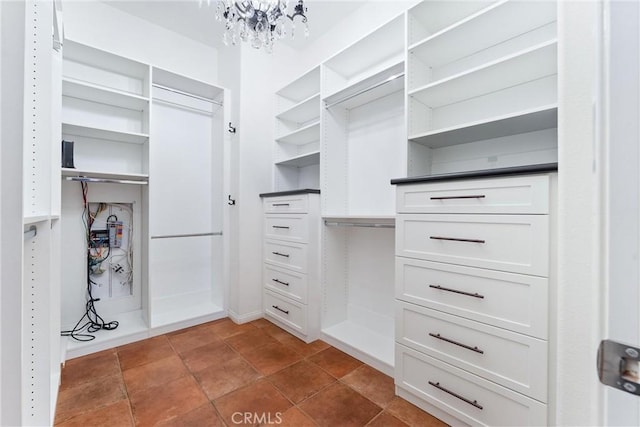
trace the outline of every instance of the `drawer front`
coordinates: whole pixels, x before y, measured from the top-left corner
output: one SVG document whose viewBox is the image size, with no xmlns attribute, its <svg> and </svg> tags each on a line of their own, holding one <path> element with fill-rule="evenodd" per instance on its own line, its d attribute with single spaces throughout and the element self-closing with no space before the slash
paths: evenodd
<svg viewBox="0 0 640 427">
<path fill-rule="evenodd" d="M 293 329 L 303 334 L 307 334 L 307 308 L 303 305 L 276 294 L 268 290 L 264 290 L 263 301 L 264 313 L 278 320 Z"/>
<path fill-rule="evenodd" d="M 420 215 L 404 214 L 396 218 L 396 247 L 397 255 L 407 257 L 526 274 L 541 276 L 548 276 L 548 255 L 549 237 L 548 215 Z"/>
<path fill-rule="evenodd" d="M 301 273 L 307 273 L 307 245 L 295 243 L 282 242 L 271 240 L 265 240 L 263 255 L 265 262 Z"/>
<path fill-rule="evenodd" d="M 264 198 L 263 203 L 264 213 L 308 213 L 309 210 L 308 195 L 304 194 L 299 195 L 271 197 Z"/>
<path fill-rule="evenodd" d="M 544 175 L 531 176 L 466 180 L 406 185 L 400 185 L 397 189 L 397 208 L 399 213 L 506 213 L 529 214 L 547 214 L 549 210 L 549 175 Z"/>
<path fill-rule="evenodd" d="M 303 304 L 307 304 L 307 278 L 306 274 L 298 273 L 292 271 L 277 267 L 267 264 L 263 264 L 263 282 L 265 287 L 272 291 L 285 296 Z"/>
<path fill-rule="evenodd" d="M 397 344 L 396 348 L 395 377 L 395 384 L 468 424 L 487 426 L 538 426 L 547 425 L 547 406 L 544 404 L 433 358 Z"/>
<path fill-rule="evenodd" d="M 548 338 L 548 279 L 546 278 L 467 267 L 400 257 L 396 257 L 396 298 L 402 300 L 528 335 L 543 339 Z"/>
<path fill-rule="evenodd" d="M 407 303 L 396 302 L 396 340 L 400 343 L 419 351 L 543 402 L 547 401 L 547 342 L 509 331 Z"/>
<path fill-rule="evenodd" d="M 264 233 L 266 238 L 303 243 L 308 243 L 308 224 L 307 215 L 283 214 L 266 214 L 264 218 Z"/>
</svg>

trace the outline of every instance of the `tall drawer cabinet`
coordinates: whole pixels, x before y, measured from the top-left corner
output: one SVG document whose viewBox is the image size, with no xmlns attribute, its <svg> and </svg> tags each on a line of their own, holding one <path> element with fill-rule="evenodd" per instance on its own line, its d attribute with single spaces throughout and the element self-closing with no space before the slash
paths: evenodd
<svg viewBox="0 0 640 427">
<path fill-rule="evenodd" d="M 318 338 L 320 325 L 320 282 L 319 278 L 320 256 L 319 244 L 320 224 L 320 213 L 319 190 L 306 189 L 262 194 L 263 202 L 263 310 L 265 318 L 308 343 Z"/>
<path fill-rule="evenodd" d="M 397 185 L 395 324 L 396 329 L 395 380 L 397 393 L 451 423 L 475 425 L 512 425 L 527 426 L 548 424 L 549 380 L 549 309 L 553 278 L 553 208 L 556 163 L 522 167 L 394 180 Z"/>
</svg>

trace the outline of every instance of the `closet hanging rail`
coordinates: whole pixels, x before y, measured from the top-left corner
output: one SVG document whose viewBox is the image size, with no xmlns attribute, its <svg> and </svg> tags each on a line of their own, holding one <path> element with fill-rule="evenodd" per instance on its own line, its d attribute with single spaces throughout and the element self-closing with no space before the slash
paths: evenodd
<svg viewBox="0 0 640 427">
<path fill-rule="evenodd" d="M 214 105 L 223 106 L 223 103 L 212 99 L 196 95 L 186 92 L 154 83 L 152 86 L 161 89 L 176 93 L 185 96 L 189 97 L 214 104 Z"/>
<path fill-rule="evenodd" d="M 143 180 L 138 181 L 136 180 L 124 180 L 120 179 L 100 178 L 95 178 L 79 176 L 70 176 L 65 178 L 66 180 L 73 181 L 85 182 L 90 183 L 109 183 L 124 184 L 147 185 L 149 181 Z"/>
<path fill-rule="evenodd" d="M 33 238 L 37 235 L 37 228 L 35 225 L 31 225 L 28 230 L 25 230 L 24 233 L 24 239 L 25 241 L 29 240 Z"/>
<path fill-rule="evenodd" d="M 376 83 L 372 85 L 358 91 L 352 94 L 347 95 L 337 100 L 332 102 L 325 105 L 325 108 L 330 108 L 341 103 L 375 89 L 379 87 L 389 83 L 397 79 L 405 76 L 405 72 L 402 72 L 391 76 L 381 82 Z"/>
<path fill-rule="evenodd" d="M 217 231 L 219 232 L 201 233 L 181 234 L 171 235 L 151 236 L 151 239 L 161 239 L 176 238 L 193 237 L 214 236 L 222 236 L 224 232 L 220 231 Z"/>
<path fill-rule="evenodd" d="M 395 224 L 383 223 L 359 223 L 353 222 L 331 221 L 325 220 L 324 223 L 327 226 L 355 227 L 378 228 L 395 228 Z"/>
</svg>

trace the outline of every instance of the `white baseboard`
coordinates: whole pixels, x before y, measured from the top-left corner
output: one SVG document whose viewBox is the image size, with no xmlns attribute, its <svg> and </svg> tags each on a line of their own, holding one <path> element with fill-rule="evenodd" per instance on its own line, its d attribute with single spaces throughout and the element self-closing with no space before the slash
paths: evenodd
<svg viewBox="0 0 640 427">
<path fill-rule="evenodd" d="M 240 315 L 236 313 L 229 309 L 228 314 L 229 318 L 234 322 L 238 324 L 241 324 L 260 319 L 264 317 L 263 312 L 261 311 L 257 311 L 250 313 Z"/>
</svg>

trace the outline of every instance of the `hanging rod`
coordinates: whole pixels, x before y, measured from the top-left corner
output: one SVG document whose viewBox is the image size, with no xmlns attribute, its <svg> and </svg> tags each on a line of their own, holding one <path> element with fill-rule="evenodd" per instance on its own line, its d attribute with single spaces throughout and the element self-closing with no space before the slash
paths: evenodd
<svg viewBox="0 0 640 427">
<path fill-rule="evenodd" d="M 405 76 L 405 72 L 401 72 L 401 73 L 391 76 L 385 80 L 381 82 L 376 83 L 368 87 L 349 95 L 347 95 L 340 99 L 329 104 L 325 105 L 325 108 L 329 108 L 336 105 L 367 92 L 377 88 L 393 81 L 397 79 Z"/>
<path fill-rule="evenodd" d="M 35 225 L 31 225 L 28 230 L 25 230 L 24 233 L 24 241 L 29 240 L 33 238 L 37 235 L 37 228 Z"/>
<path fill-rule="evenodd" d="M 378 228 L 395 228 L 395 224 L 381 223 L 361 223 L 347 222 L 329 221 L 325 220 L 324 222 L 326 226 L 332 226 L 353 227 L 357 227 Z"/>
<path fill-rule="evenodd" d="M 198 237 L 219 236 L 223 236 L 223 231 L 219 231 L 217 232 L 201 233 L 183 234 L 169 235 L 151 236 L 151 239 L 162 239 L 175 238 L 194 237 Z"/>
<path fill-rule="evenodd" d="M 182 91 L 172 88 L 157 84 L 153 83 L 152 86 L 161 89 L 176 93 L 182 95 L 196 99 L 211 103 L 220 106 L 225 105 L 221 102 L 217 101 L 207 98 Z"/>
<path fill-rule="evenodd" d="M 90 183 L 107 183 L 126 184 L 143 185 L 147 185 L 149 181 L 143 180 L 139 181 L 131 180 L 112 179 L 106 178 L 94 178 L 79 176 L 70 176 L 65 178 L 66 180 L 73 181 L 85 182 Z"/>
</svg>

